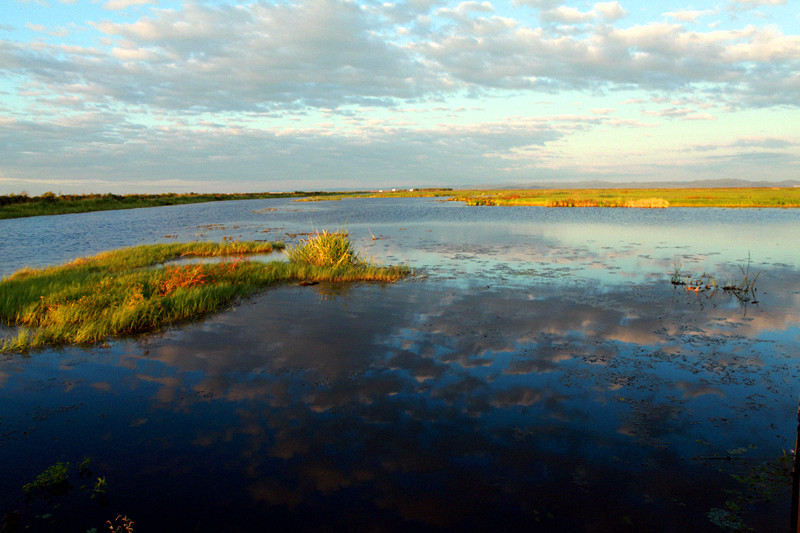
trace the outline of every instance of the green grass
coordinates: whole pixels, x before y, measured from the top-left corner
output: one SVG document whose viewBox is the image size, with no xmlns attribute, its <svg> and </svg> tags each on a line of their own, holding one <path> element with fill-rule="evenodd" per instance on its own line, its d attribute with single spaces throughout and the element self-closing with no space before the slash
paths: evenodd
<svg viewBox="0 0 800 533">
<path fill-rule="evenodd" d="M 800 188 L 794 187 L 776 188 L 754 187 L 750 188 L 673 188 L 655 189 L 651 188 L 605 189 L 525 189 L 475 190 L 423 189 L 362 193 L 355 192 L 324 197 L 311 197 L 308 201 L 362 197 L 388 197 L 392 198 L 413 197 L 431 197 L 463 202 L 471 206 L 532 206 L 555 207 L 616 207 L 639 208 L 694 207 L 750 207 L 791 208 L 800 207 Z"/>
<path fill-rule="evenodd" d="M 0 219 L 62 214 L 109 210 L 127 209 L 219 201 L 274 198 L 302 198 L 306 197 L 317 198 L 336 194 L 322 191 L 307 192 L 301 191 L 274 193 L 200 194 L 193 193 L 183 194 L 132 194 L 124 195 L 106 194 L 62 195 L 48 192 L 38 196 L 29 196 L 25 193 L 0 196 Z"/>
<path fill-rule="evenodd" d="M 628 207 L 651 208 L 674 207 L 768 207 L 779 208 L 800 207 L 800 188 L 697 188 L 671 189 L 552 189 L 528 190 L 462 191 L 455 191 L 451 196 L 452 200 L 465 202 L 469 205 L 539 206 L 554 207 Z"/>
<path fill-rule="evenodd" d="M 0 340 L 0 353 L 19 352 L 66 344 L 90 344 L 102 342 L 110 337 L 157 330 L 169 325 L 197 318 L 219 310 L 237 298 L 250 295 L 275 284 L 302 281 L 394 281 L 409 275 L 409 269 L 404 267 L 385 267 L 357 260 L 343 261 L 321 266 L 290 255 L 290 261 L 247 261 L 244 254 L 265 253 L 283 247 L 282 243 L 257 243 L 253 242 L 203 243 L 193 242 L 146 245 L 106 252 L 92 257 L 77 259 L 65 265 L 39 269 L 25 268 L 0 281 L 0 322 L 19 329 L 15 336 Z M 230 260 L 213 263 L 162 264 L 167 261 L 184 256 L 231 256 Z M 313 237 L 292 252 L 298 254 L 305 246 L 315 246 Z"/>
<path fill-rule="evenodd" d="M 290 261 L 324 267 L 337 267 L 345 265 L 355 265 L 364 264 L 355 251 L 347 233 L 342 231 L 334 232 L 323 231 L 312 236 L 298 244 L 285 250 L 286 254 Z"/>
</svg>

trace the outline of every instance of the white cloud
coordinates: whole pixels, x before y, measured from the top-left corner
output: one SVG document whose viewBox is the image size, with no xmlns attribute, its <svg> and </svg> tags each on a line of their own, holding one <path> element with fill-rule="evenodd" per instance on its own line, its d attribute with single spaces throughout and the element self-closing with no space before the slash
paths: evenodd
<svg viewBox="0 0 800 533">
<path fill-rule="evenodd" d="M 696 23 L 700 18 L 717 13 L 715 10 L 681 10 L 677 11 L 664 13 L 663 15 L 679 22 L 687 22 Z"/>
<path fill-rule="evenodd" d="M 614 21 L 619 20 L 627 16 L 627 12 L 618 2 L 614 1 L 612 2 L 596 3 L 591 11 L 604 19 L 610 21 Z"/>
<path fill-rule="evenodd" d="M 553 92 L 564 90 L 602 91 L 625 87 L 654 91 L 680 91 L 688 96 L 709 91 L 732 106 L 797 105 L 797 72 L 800 67 L 800 36 L 783 34 L 779 28 L 750 26 L 723 31 L 689 31 L 680 24 L 653 23 L 615 28 L 604 23 L 626 15 L 619 2 L 599 2 L 586 12 L 563 6 L 540 14 L 560 23 L 582 23 L 580 35 L 562 35 L 557 28 L 537 27 L 495 14 L 491 2 L 468 1 L 424 15 L 434 21 L 426 26 L 411 21 L 402 37 L 387 16 L 399 15 L 393 4 L 367 9 L 347 0 L 302 0 L 298 3 L 219 5 L 188 2 L 179 9 L 148 9 L 148 14 L 126 23 L 106 21 L 92 24 L 113 46 L 67 48 L 42 42 L 31 44 L 0 40 L 0 68 L 43 89 L 41 99 L 78 96 L 88 105 L 147 105 L 169 110 L 200 111 L 258 111 L 303 107 L 332 108 L 361 104 L 393 106 L 400 100 L 439 98 L 449 93 L 507 89 Z M 428 13 L 437 0 L 417 0 L 405 15 Z"/>
<path fill-rule="evenodd" d="M 707 113 L 693 113 L 683 117 L 683 120 L 717 120 L 717 117 L 711 114 Z"/>
<path fill-rule="evenodd" d="M 568 24 L 572 24 L 589 22 L 594 19 L 593 13 L 583 12 L 571 7 L 561 6 L 559 8 L 543 11 L 540 15 L 541 21 Z"/>
<path fill-rule="evenodd" d="M 563 4 L 563 0 L 513 0 L 514 5 L 524 5 L 538 9 L 545 10 L 554 8 Z"/>
<path fill-rule="evenodd" d="M 158 4 L 157 0 L 108 0 L 103 6 L 104 9 L 117 11 L 118 10 L 123 10 L 133 6 L 141 6 L 145 5 Z"/>
<path fill-rule="evenodd" d="M 565 24 L 580 24 L 598 20 L 615 21 L 625 17 L 627 13 L 617 1 L 612 2 L 596 3 L 590 11 L 582 12 L 575 8 L 563 6 L 547 10 L 541 12 L 540 17 L 542 21 L 547 22 Z"/>
<path fill-rule="evenodd" d="M 787 5 L 787 0 L 729 0 L 729 9 L 740 11 L 754 9 L 763 6 Z"/>
</svg>

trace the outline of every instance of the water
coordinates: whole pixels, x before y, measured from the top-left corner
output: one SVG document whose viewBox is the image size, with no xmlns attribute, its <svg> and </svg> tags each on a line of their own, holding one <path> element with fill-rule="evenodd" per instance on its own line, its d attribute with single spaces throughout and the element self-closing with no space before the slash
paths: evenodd
<svg viewBox="0 0 800 533">
<path fill-rule="evenodd" d="M 797 255 L 800 215 L 797 210 L 472 208 L 428 199 L 364 200 L 310 203 L 258 200 L 1 221 L 0 273 L 7 274 L 22 266 L 52 264 L 110 248 L 150 242 L 221 238 L 296 240 L 306 231 L 347 228 L 365 254 L 387 263 L 408 263 L 418 275 L 393 285 L 277 287 L 202 322 L 90 349 L 69 348 L 0 360 L 0 452 L 7 467 L 0 472 L 0 512 L 18 511 L 32 531 L 104 529 L 120 513 L 134 518 L 136 531 L 367 531 L 707 531 L 744 524 L 763 532 L 788 530 L 790 492 L 782 456 L 795 445 L 800 337 L 800 259 Z M 735 279 L 749 258 L 758 277 L 757 305 L 726 294 L 694 294 L 668 283 L 674 268 Z M 70 462 L 70 492 L 26 503 L 20 487 L 57 461 Z M 108 481 L 107 495 L 91 499 L 89 488 L 100 475 Z M 81 478 L 76 464 L 89 456 L 93 475 Z"/>
</svg>

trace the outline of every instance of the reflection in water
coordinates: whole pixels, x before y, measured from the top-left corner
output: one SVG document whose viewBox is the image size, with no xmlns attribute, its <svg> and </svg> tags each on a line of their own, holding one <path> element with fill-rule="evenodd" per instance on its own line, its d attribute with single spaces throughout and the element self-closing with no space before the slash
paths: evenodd
<svg viewBox="0 0 800 533">
<path fill-rule="evenodd" d="M 742 505 L 741 515 L 725 506 L 761 496 L 752 485 L 733 478 L 770 465 L 793 446 L 800 321 L 796 264 L 764 268 L 760 304 L 746 310 L 724 297 L 698 303 L 696 295 L 674 290 L 663 268 L 677 243 L 668 243 L 664 253 L 623 245 L 573 247 L 554 237 L 518 237 L 535 244 L 526 248 L 513 239 L 480 245 L 466 234 L 437 246 L 445 231 L 411 227 L 403 237 L 374 241 L 386 255 L 408 256 L 427 276 L 393 285 L 286 287 L 275 289 L 200 323 L 91 350 L 68 349 L 0 362 L 0 450 L 15 467 L 0 473 L 2 511 L 19 509 L 33 530 L 52 530 L 49 521 L 97 528 L 120 513 L 131 515 L 140 531 L 255 531 L 264 529 L 314 531 L 474 531 L 706 531 L 741 519 L 760 532 L 785 530 L 789 507 L 787 489 L 776 474 L 776 495 L 768 502 Z M 24 501 L 18 488 L 56 461 L 76 462 L 91 456 L 95 472 L 109 480 L 106 508 L 82 495 L 76 473 L 68 506 Z M 735 257 L 723 254 L 718 263 L 735 264 Z M 391 222 L 372 231 L 388 234 Z M 610 275 L 592 273 L 615 265 Z"/>
</svg>

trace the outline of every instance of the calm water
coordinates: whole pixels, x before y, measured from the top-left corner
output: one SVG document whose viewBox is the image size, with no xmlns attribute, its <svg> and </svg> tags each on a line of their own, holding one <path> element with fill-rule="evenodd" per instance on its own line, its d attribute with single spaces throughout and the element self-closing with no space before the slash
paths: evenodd
<svg viewBox="0 0 800 533">
<path fill-rule="evenodd" d="M 0 513 L 19 511 L 29 531 L 108 529 L 104 521 L 126 513 L 139 531 L 708 531 L 745 524 L 759 531 L 788 531 L 790 490 L 782 457 L 794 448 L 800 366 L 800 210 L 471 208 L 427 199 L 361 200 L 337 202 L 245 201 L 0 221 L 0 275 L 131 244 L 222 238 L 292 240 L 312 230 L 347 228 L 365 254 L 387 264 L 408 263 L 419 275 L 394 285 L 278 287 L 199 323 L 91 349 L 72 348 L 0 359 Z M 668 283 L 674 268 L 734 279 L 749 257 L 758 277 L 758 303 L 744 305 L 731 295 L 693 295 Z M 69 493 L 26 502 L 21 487 L 57 461 L 71 463 Z M 92 499 L 87 489 L 100 475 L 107 480 L 106 496 Z M 91 477 L 80 477 L 77 465 L 85 457 L 91 458 Z"/>
</svg>

